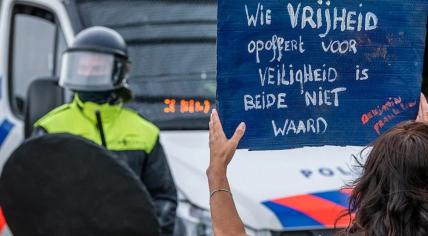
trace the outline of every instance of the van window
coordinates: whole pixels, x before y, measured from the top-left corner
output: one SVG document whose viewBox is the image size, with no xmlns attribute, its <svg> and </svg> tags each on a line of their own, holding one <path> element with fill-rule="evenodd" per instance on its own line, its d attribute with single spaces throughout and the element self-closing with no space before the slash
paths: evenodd
<svg viewBox="0 0 428 236">
<path fill-rule="evenodd" d="M 156 1 L 151 0 L 127 1 L 108 0 L 99 5 L 99 1 L 92 0 L 90 1 L 76 1 L 78 12 L 84 28 L 97 25 L 106 26 L 119 32 L 127 42 L 130 58 L 132 62 L 129 81 L 135 99 L 126 105 L 157 125 L 161 130 L 202 130 L 208 128 L 209 113 L 215 105 L 216 89 L 216 29 L 217 5 L 215 0 L 192 0 Z"/>
<path fill-rule="evenodd" d="M 62 32 L 56 24 L 54 15 L 47 11 L 29 6 L 17 5 L 14 10 L 12 31 L 11 38 L 11 57 L 10 72 L 9 76 L 10 80 L 10 87 L 11 105 L 15 114 L 18 118 L 22 118 L 23 116 L 27 92 L 29 85 L 36 79 L 43 77 L 51 77 L 59 74 L 59 69 L 58 62 L 60 61 L 61 51 L 65 50 L 65 40 Z"/>
<path fill-rule="evenodd" d="M 58 77 L 60 76 L 61 65 L 62 60 L 62 56 L 64 52 L 67 48 L 67 46 L 64 34 L 62 30 L 58 28 L 57 33 L 57 42 L 56 47 L 55 70 L 55 76 Z"/>
</svg>

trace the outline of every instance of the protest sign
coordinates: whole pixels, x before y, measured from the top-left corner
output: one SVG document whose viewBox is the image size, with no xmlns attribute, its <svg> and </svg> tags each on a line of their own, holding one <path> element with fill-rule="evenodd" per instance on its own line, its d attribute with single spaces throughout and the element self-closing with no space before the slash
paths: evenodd
<svg viewBox="0 0 428 236">
<path fill-rule="evenodd" d="M 347 0 L 336 1 L 322 0 L 299 1 L 295 0 L 219 0 L 218 11 L 218 61 L 217 88 L 218 108 L 226 134 L 230 137 L 241 120 L 247 124 L 247 132 L 239 147 L 255 150 L 285 149 L 307 146 L 340 145 L 366 145 L 378 136 L 401 121 L 415 119 L 418 109 L 424 63 L 428 0 L 369 0 L 365 1 Z"/>
</svg>

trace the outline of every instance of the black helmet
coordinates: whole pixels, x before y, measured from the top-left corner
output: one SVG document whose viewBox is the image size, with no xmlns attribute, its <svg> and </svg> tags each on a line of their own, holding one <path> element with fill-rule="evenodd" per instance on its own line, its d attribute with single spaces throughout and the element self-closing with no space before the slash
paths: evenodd
<svg viewBox="0 0 428 236">
<path fill-rule="evenodd" d="M 73 91 L 80 92 L 89 92 L 116 91 L 126 100 L 130 99 L 132 95 L 128 87 L 127 80 L 129 69 L 129 63 L 126 43 L 119 33 L 111 29 L 104 27 L 96 26 L 85 29 L 78 34 L 70 48 L 64 53 L 63 58 L 61 75 L 60 80 L 60 85 Z"/>
</svg>

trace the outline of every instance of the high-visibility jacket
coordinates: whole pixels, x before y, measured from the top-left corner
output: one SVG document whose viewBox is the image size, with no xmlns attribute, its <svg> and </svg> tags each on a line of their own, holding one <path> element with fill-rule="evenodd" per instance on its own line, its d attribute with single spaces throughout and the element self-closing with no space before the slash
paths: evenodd
<svg viewBox="0 0 428 236">
<path fill-rule="evenodd" d="M 82 102 L 76 94 L 72 103 L 58 107 L 46 115 L 34 124 L 36 135 L 43 133 L 68 133 L 83 137 L 101 145 L 102 141 L 97 120 L 96 112 L 99 111 L 105 142 L 107 149 L 115 153 L 121 162 L 126 162 L 131 169 L 140 177 L 153 199 L 161 227 L 162 235 L 172 235 L 175 223 L 177 200 L 177 191 L 162 146 L 159 141 L 159 129 L 154 125 L 143 118 L 133 111 L 122 107 L 122 102 L 114 105 L 106 104 L 99 104 L 91 102 Z"/>
</svg>

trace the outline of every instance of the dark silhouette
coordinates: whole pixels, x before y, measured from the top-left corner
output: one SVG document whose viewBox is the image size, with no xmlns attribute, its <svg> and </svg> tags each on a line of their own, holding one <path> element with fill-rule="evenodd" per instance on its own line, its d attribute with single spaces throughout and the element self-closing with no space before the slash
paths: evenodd
<svg viewBox="0 0 428 236">
<path fill-rule="evenodd" d="M 98 236 L 156 236 L 160 235 L 160 229 L 155 212 L 155 208 L 147 190 L 138 177 L 126 164 L 119 161 L 117 156 L 96 144 L 79 137 L 66 134 L 52 134 L 28 140 L 19 147 L 11 156 L 5 165 L 0 178 L 0 202 L 9 227 L 15 236 L 83 236 L 91 235 Z"/>
</svg>

